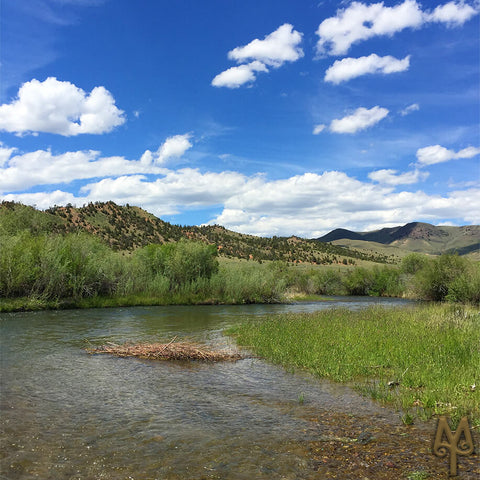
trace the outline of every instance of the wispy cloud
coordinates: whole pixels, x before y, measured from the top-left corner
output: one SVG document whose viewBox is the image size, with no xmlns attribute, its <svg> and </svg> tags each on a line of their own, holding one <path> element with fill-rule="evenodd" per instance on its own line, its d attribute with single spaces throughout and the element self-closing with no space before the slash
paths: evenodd
<svg viewBox="0 0 480 480">
<path fill-rule="evenodd" d="M 317 135 L 321 133 L 326 127 L 326 125 L 324 124 L 319 124 L 314 126 L 312 134 Z"/>
<path fill-rule="evenodd" d="M 420 108 L 417 102 L 406 107 L 399 112 L 401 116 L 406 116 L 414 112 L 414 111 L 418 111 Z"/>
<path fill-rule="evenodd" d="M 400 173 L 396 170 L 392 169 L 381 169 L 369 173 L 368 176 L 370 179 L 381 184 L 395 186 L 399 185 L 403 185 L 414 184 L 424 180 L 429 176 L 428 172 L 421 171 L 417 169 L 413 171 L 408 172 Z"/>
<path fill-rule="evenodd" d="M 17 0 L 9 2 L 2 2 L 2 69 L 2 80 L 0 84 L 0 99 L 5 99 L 7 93 L 31 77 L 31 72 L 35 71 L 50 64 L 62 55 L 56 35 L 59 30 L 80 22 L 84 11 L 89 8 L 101 6 L 108 0 Z"/>
</svg>

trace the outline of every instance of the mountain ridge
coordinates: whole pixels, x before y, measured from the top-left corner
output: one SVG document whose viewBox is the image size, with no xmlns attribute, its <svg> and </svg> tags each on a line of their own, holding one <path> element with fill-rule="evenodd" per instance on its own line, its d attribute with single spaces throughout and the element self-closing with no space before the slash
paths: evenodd
<svg viewBox="0 0 480 480">
<path fill-rule="evenodd" d="M 437 226 L 422 222 L 411 222 L 404 225 L 392 227 L 388 227 L 373 231 L 357 232 L 341 228 L 333 230 L 327 234 L 316 239 L 320 242 L 346 246 L 351 246 L 348 241 L 372 243 L 397 247 L 416 252 L 432 254 L 453 253 L 463 254 L 474 253 L 480 249 L 480 225 L 450 226 Z"/>
</svg>

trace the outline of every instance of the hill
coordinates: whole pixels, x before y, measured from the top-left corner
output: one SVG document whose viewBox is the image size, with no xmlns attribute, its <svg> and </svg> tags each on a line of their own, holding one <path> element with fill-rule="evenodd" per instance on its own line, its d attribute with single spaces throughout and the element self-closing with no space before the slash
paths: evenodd
<svg viewBox="0 0 480 480">
<path fill-rule="evenodd" d="M 379 263 L 394 263 L 394 257 L 373 252 L 364 252 L 326 243 L 295 237 L 260 237 L 233 232 L 217 225 L 199 226 L 185 226 L 173 225 L 158 218 L 143 209 L 133 206 L 120 206 L 112 202 L 96 202 L 77 208 L 70 205 L 53 207 L 45 211 L 40 211 L 28 206 L 12 202 L 1 202 L 0 207 L 0 234 L 13 234 L 26 229 L 35 234 L 48 233 L 65 233 L 83 231 L 99 237 L 113 249 L 123 251 L 130 251 L 149 244 L 171 242 L 186 238 L 216 245 L 219 255 L 225 257 L 260 261 L 267 260 L 279 260 L 296 263 L 352 265 L 365 261 Z"/>
<path fill-rule="evenodd" d="M 401 252 L 416 252 L 436 255 L 444 253 L 456 253 L 460 255 L 470 254 L 478 257 L 480 249 L 480 226 L 476 225 L 456 227 L 450 226 L 435 226 L 427 223 L 413 222 L 405 225 L 366 232 L 355 232 L 344 229 L 336 229 L 324 236 L 317 239 L 318 241 L 348 248 L 357 248 L 363 251 L 374 251 L 385 254 L 389 251 L 401 255 Z"/>
</svg>

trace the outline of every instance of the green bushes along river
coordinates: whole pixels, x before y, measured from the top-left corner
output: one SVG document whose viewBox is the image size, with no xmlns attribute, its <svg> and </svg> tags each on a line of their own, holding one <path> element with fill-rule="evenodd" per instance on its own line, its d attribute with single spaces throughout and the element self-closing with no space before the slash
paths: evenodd
<svg viewBox="0 0 480 480">
<path fill-rule="evenodd" d="M 114 250 L 93 235 L 83 232 L 73 233 L 57 232 L 57 224 L 46 225 L 42 216 L 37 226 L 31 218 L 27 223 L 29 228 L 22 229 L 23 220 L 14 213 L 2 216 L 0 227 L 0 310 L 121 305 L 220 303 L 261 303 L 278 302 L 318 295 L 356 295 L 401 296 L 437 301 L 448 301 L 479 304 L 480 300 L 480 264 L 452 254 L 431 258 L 420 254 L 410 254 L 397 266 L 376 264 L 372 267 L 346 265 L 326 266 L 302 264 L 290 265 L 282 261 L 266 262 L 241 261 L 217 257 L 217 246 L 183 239 L 177 242 L 168 242 L 162 245 L 152 244 L 129 252 Z"/>
<path fill-rule="evenodd" d="M 292 266 L 284 262 L 254 262 L 218 259 L 216 246 L 187 240 L 159 245 L 152 244 L 131 252 L 115 252 L 95 237 L 86 233 L 53 234 L 24 232 L 0 235 L 0 310 L 96 306 L 216 303 L 270 303 L 317 295 L 356 295 L 401 296 L 437 301 L 445 300 L 478 304 L 480 300 L 480 265 L 459 256 L 447 255 L 431 258 L 417 254 L 407 255 L 399 266 L 377 265 L 373 267 Z"/>
</svg>

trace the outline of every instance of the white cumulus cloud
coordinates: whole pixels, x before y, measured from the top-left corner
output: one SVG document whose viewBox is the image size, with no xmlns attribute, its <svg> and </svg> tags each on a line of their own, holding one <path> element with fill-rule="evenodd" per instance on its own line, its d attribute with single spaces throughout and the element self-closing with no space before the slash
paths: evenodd
<svg viewBox="0 0 480 480">
<path fill-rule="evenodd" d="M 344 133 L 352 134 L 362 130 L 364 130 L 378 123 L 388 115 L 389 110 L 382 107 L 376 106 L 368 110 L 367 108 L 361 107 L 355 110 L 353 114 L 344 117 L 340 119 L 333 119 L 329 128 L 331 132 L 346 134 Z"/>
<path fill-rule="evenodd" d="M 479 12 L 469 4 L 462 1 L 458 2 L 452 1 L 446 4 L 437 6 L 432 13 L 426 15 L 426 20 L 430 22 L 436 22 L 445 23 L 450 26 L 455 26 L 462 25 Z"/>
<path fill-rule="evenodd" d="M 325 19 L 319 26 L 316 32 L 319 38 L 317 45 L 317 50 L 320 55 L 345 55 L 353 44 L 378 36 L 391 36 L 407 28 L 419 28 L 428 22 L 438 22 L 453 26 L 461 25 L 478 13 L 477 9 L 464 1 L 452 2 L 436 7 L 433 12 L 422 11 L 421 4 L 414 0 L 406 0 L 389 8 L 382 2 L 368 5 L 360 2 L 354 2 L 346 8 L 338 10 L 336 16 Z"/>
<path fill-rule="evenodd" d="M 472 158 L 480 154 L 480 148 L 474 147 L 468 147 L 456 152 L 439 145 L 434 145 L 418 149 L 416 154 L 419 166 L 423 166 L 436 164 L 458 159 L 465 159 Z"/>
<path fill-rule="evenodd" d="M 286 62 L 293 62 L 304 56 L 303 50 L 299 46 L 302 40 L 302 34 L 294 29 L 292 25 L 288 24 L 284 24 L 275 31 L 266 36 L 263 40 L 256 39 L 244 46 L 235 48 L 228 53 L 228 58 L 241 63 L 252 60 L 256 60 L 273 67 L 279 67 Z"/>
<path fill-rule="evenodd" d="M 192 146 L 190 141 L 191 135 L 189 134 L 182 135 L 177 135 L 169 137 L 164 142 L 160 147 L 157 152 L 156 159 L 156 164 L 163 164 L 171 158 L 178 158 L 183 156 L 187 150 L 189 150 Z"/>
<path fill-rule="evenodd" d="M 47 151 L 20 154 L 16 152 L 5 152 L 7 159 L 4 168 L 0 170 L 0 181 L 8 182 L 11 189 L 16 178 L 18 188 L 3 193 L 0 198 L 36 205 L 41 208 L 68 203 L 80 205 L 90 202 L 112 200 L 120 204 L 128 203 L 140 206 L 159 216 L 175 214 L 197 208 L 220 207 L 220 213 L 208 222 L 221 224 L 233 230 L 260 235 L 298 235 L 306 237 L 317 237 L 339 226 L 362 231 L 421 220 L 435 222 L 453 219 L 459 223 L 480 223 L 480 188 L 455 189 L 444 195 L 428 194 L 421 191 L 412 192 L 397 190 L 398 185 L 420 180 L 426 173 L 411 172 L 401 173 L 391 170 L 372 172 L 368 181 L 361 181 L 341 171 L 328 171 L 321 174 L 309 173 L 273 180 L 261 175 L 247 175 L 234 171 L 212 172 L 191 168 L 169 169 L 155 166 L 153 153 L 149 162 L 139 160 L 129 161 L 122 157 L 102 157 L 99 152 L 71 152 L 55 155 Z M 71 180 L 91 179 L 76 196 L 70 192 L 67 185 Z M 34 185 L 37 189 L 34 193 L 20 191 Z M 69 174 L 68 164 L 74 168 Z M 180 152 L 181 146 L 171 151 Z M 41 185 L 48 185 L 42 192 Z M 66 185 L 60 189 L 58 184 Z"/>
<path fill-rule="evenodd" d="M 250 63 L 232 67 L 220 73 L 213 79 L 211 85 L 217 87 L 238 88 L 246 83 L 252 82 L 256 80 L 255 72 L 268 72 L 267 67 L 262 63 L 258 61 L 255 61 Z"/>
<path fill-rule="evenodd" d="M 275 31 L 265 36 L 263 40 L 255 39 L 245 46 L 237 47 L 232 50 L 228 53 L 228 58 L 235 61 L 241 65 L 227 69 L 216 76 L 211 82 L 212 86 L 232 88 L 237 88 L 247 83 L 255 81 L 256 77 L 255 72 L 269 72 L 267 66 L 275 68 L 281 67 L 286 62 L 294 62 L 305 55 L 300 45 L 302 41 L 302 33 L 295 30 L 291 24 L 283 24 Z"/>
<path fill-rule="evenodd" d="M 74 136 L 80 134 L 100 134 L 108 132 L 125 122 L 123 112 L 116 107 L 115 100 L 109 91 L 101 86 L 95 87 L 89 94 L 67 81 L 60 81 L 53 77 L 49 77 L 43 83 L 35 79 L 22 85 L 18 92 L 17 98 L 9 104 L 0 105 L 0 130 L 21 134 L 30 133 L 36 134 L 40 132 L 59 134 L 65 136 Z"/>
<path fill-rule="evenodd" d="M 480 189 L 473 189 L 451 192 L 445 195 L 429 195 L 421 191 L 413 192 L 401 191 L 397 193 L 392 185 L 379 185 L 358 180 L 338 171 L 330 171 L 320 174 L 308 173 L 280 180 L 270 181 L 261 178 L 255 183 L 247 184 L 242 191 L 235 193 L 225 202 L 223 211 L 209 223 L 218 223 L 236 231 L 258 235 L 289 235 L 294 234 L 306 237 L 317 237 L 339 226 L 361 231 L 401 224 L 420 219 L 434 223 L 441 218 L 458 218 L 462 222 L 478 222 L 480 218 Z M 465 209 L 466 200 L 472 208 Z"/>
<path fill-rule="evenodd" d="M 408 70 L 410 63 L 410 56 L 400 59 L 390 56 L 381 57 L 375 54 L 358 58 L 346 58 L 335 61 L 333 65 L 327 69 L 324 80 L 336 84 L 367 74 L 389 74 Z"/>
<path fill-rule="evenodd" d="M 0 147 L 0 193 L 11 192 L 28 189 L 37 185 L 52 185 L 71 182 L 75 180 L 83 180 L 102 177 L 115 177 L 128 175 L 149 174 L 164 175 L 170 171 L 162 166 L 171 158 L 181 157 L 191 146 L 189 134 L 168 137 L 156 152 L 145 151 L 139 160 L 128 160 L 122 156 L 102 157 L 98 151 L 79 151 L 67 152 L 56 155 L 49 150 L 41 150 L 20 154 L 15 149 Z"/>
</svg>

